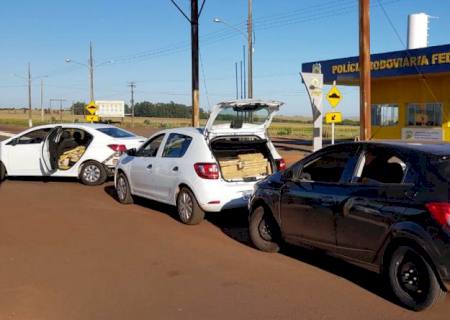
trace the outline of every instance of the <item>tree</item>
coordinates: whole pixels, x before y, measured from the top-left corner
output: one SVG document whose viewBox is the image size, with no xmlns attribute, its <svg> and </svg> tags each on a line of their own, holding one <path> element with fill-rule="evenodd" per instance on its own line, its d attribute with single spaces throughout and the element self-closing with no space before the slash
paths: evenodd
<svg viewBox="0 0 450 320">
<path fill-rule="evenodd" d="M 85 108 L 86 104 L 83 102 L 79 101 L 74 103 L 73 104 L 71 107 L 71 111 L 76 115 L 83 115 L 84 113 Z"/>
</svg>

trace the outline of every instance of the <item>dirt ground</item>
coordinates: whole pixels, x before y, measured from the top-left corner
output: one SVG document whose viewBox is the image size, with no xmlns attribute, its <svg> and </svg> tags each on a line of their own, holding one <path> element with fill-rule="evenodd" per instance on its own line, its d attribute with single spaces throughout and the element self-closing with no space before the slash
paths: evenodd
<svg viewBox="0 0 450 320">
<path fill-rule="evenodd" d="M 340 261 L 298 248 L 288 247 L 279 254 L 268 254 L 257 251 L 248 243 L 246 211 L 230 211 L 219 214 L 209 214 L 206 221 L 197 226 L 185 226 L 176 220 L 173 208 L 150 201 L 138 200 L 136 204 L 125 206 L 115 200 L 111 181 L 100 187 L 86 187 L 73 180 L 14 179 L 0 184 L 0 319 L 109 319 L 350 319 L 449 319 L 450 297 L 432 310 L 421 313 L 413 313 L 395 304 L 377 275 Z M 297 158 L 302 150 L 281 150 L 284 157 Z"/>
</svg>

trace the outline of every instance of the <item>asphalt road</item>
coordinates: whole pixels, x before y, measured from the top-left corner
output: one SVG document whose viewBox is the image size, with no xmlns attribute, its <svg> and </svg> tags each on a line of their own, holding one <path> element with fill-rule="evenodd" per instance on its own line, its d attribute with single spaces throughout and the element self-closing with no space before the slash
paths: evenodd
<svg viewBox="0 0 450 320">
<path fill-rule="evenodd" d="M 291 247 L 278 254 L 266 254 L 252 248 L 248 240 L 246 214 L 243 210 L 207 215 L 207 220 L 197 226 L 185 226 L 177 221 L 173 208 L 140 199 L 135 205 L 123 206 L 115 200 L 111 182 L 100 187 L 86 187 L 73 180 L 16 180 L 0 183 L 0 319 L 184 319 L 449 319 L 450 297 L 432 310 L 421 313 L 410 312 L 395 304 L 377 275 L 332 258 L 319 255 L 306 250 Z"/>
</svg>

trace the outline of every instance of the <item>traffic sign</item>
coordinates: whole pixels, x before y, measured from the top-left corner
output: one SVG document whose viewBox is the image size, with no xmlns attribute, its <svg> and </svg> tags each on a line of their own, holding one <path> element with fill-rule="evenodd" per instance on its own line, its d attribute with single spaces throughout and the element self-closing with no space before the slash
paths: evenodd
<svg viewBox="0 0 450 320">
<path fill-rule="evenodd" d="M 334 84 L 333 86 L 328 93 L 326 97 L 330 105 L 334 108 L 339 104 L 342 98 L 342 96 L 340 92 L 336 86 Z"/>
<path fill-rule="evenodd" d="M 88 103 L 85 108 L 90 115 L 95 115 L 96 112 L 98 108 L 95 102 L 93 101 L 92 101 Z"/>
<path fill-rule="evenodd" d="M 86 115 L 85 118 L 87 122 L 97 122 L 99 121 L 99 117 L 96 115 Z"/>
<path fill-rule="evenodd" d="M 342 121 L 342 116 L 341 112 L 327 112 L 325 116 L 326 123 L 341 123 Z"/>
</svg>

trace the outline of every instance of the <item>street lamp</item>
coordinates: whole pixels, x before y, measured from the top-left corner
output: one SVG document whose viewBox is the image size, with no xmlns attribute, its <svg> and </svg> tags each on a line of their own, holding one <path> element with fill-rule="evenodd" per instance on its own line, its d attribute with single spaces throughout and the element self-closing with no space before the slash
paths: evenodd
<svg viewBox="0 0 450 320">
<path fill-rule="evenodd" d="M 249 27 L 247 35 L 243 30 L 242 30 L 228 23 L 222 19 L 216 16 L 213 20 L 214 23 L 221 23 L 236 31 L 240 33 L 248 43 L 248 94 L 248 98 L 253 98 L 253 38 L 251 34 L 252 34 L 251 27 Z M 252 22 L 249 22 L 249 26 L 250 24 Z"/>
<path fill-rule="evenodd" d="M 76 64 L 81 65 L 88 68 L 89 72 L 90 93 L 90 101 L 94 101 L 94 67 L 98 67 L 103 65 L 110 64 L 114 62 L 113 60 L 109 60 L 101 63 L 94 66 L 93 61 L 93 51 L 92 42 L 90 42 L 89 59 L 87 64 L 76 61 L 70 58 L 66 58 L 65 61 L 67 63 L 72 63 Z"/>
</svg>

